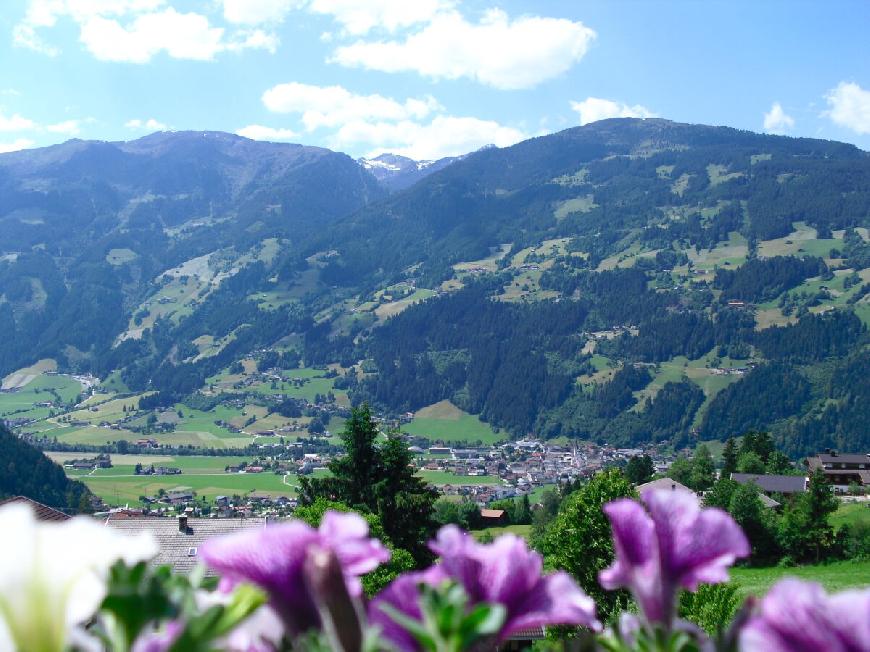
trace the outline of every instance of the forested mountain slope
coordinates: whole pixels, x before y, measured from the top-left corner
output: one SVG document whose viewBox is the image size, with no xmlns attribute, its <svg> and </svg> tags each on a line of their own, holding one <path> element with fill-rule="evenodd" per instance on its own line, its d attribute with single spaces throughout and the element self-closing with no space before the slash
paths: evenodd
<svg viewBox="0 0 870 652">
<path fill-rule="evenodd" d="M 36 449 L 16 437 L 0 424 L 0 457 L 3 461 L 3 471 L 0 475 L 0 499 L 16 496 L 23 496 L 52 507 L 73 512 L 90 510 L 91 493 L 83 483 L 67 478 L 62 468 Z"/>
<path fill-rule="evenodd" d="M 515 435 L 571 436 L 622 443 L 723 437 L 753 428 L 772 428 L 784 449 L 798 454 L 826 446 L 852 450 L 868 448 L 868 324 L 870 306 L 870 155 L 850 145 L 647 119 L 605 120 L 499 149 L 476 151 L 390 196 L 366 170 L 344 155 L 313 148 L 256 143 L 220 133 L 159 134 L 126 144 L 70 142 L 59 147 L 0 157 L 0 257 L 0 373 L 45 357 L 55 358 L 63 369 L 119 378 L 131 392 L 148 392 L 147 405 L 170 405 L 205 391 L 210 402 L 223 400 L 214 377 L 248 378 L 226 371 L 244 358 L 264 370 L 331 365 L 335 387 L 395 415 L 446 400 Z"/>
</svg>

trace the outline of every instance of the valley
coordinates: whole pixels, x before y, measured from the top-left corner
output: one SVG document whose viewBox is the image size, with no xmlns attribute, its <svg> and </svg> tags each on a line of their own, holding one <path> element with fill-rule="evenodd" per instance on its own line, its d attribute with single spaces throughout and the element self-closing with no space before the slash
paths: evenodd
<svg viewBox="0 0 870 652">
<path fill-rule="evenodd" d="M 673 451 L 755 428 L 771 430 L 779 446 L 794 458 L 827 447 L 864 448 L 870 312 L 870 159 L 858 149 L 837 143 L 770 136 L 657 120 L 604 120 L 503 149 L 490 148 L 441 164 L 415 167 L 413 182 L 384 186 L 384 174 L 413 169 L 400 160 L 359 163 L 329 150 L 262 144 L 211 131 L 164 134 L 114 146 L 127 164 L 123 171 L 97 166 L 99 211 L 91 218 L 77 205 L 79 188 L 65 180 L 99 144 L 75 143 L 53 148 L 60 167 L 42 168 L 42 151 L 0 156 L 4 192 L 40 220 L 1 214 L 0 323 L 7 335 L 0 344 L 0 417 L 34 444 L 65 454 L 72 451 L 171 455 L 179 451 L 278 459 L 295 445 L 330 455 L 351 405 L 368 401 L 385 429 L 397 428 L 422 446 L 490 446 L 525 437 Z M 85 479 L 102 495 L 128 500 L 148 493 L 142 479 L 101 471 Z M 273 473 L 251 488 L 292 497 L 292 483 Z M 43 175 L 59 197 L 52 205 L 26 190 L 32 176 Z M 231 484 L 201 485 L 203 497 L 246 486 L 234 477 Z M 168 184 L 153 161 L 180 174 Z M 191 162 L 209 175 L 190 176 Z M 847 167 L 851 176 L 829 180 Z"/>
</svg>

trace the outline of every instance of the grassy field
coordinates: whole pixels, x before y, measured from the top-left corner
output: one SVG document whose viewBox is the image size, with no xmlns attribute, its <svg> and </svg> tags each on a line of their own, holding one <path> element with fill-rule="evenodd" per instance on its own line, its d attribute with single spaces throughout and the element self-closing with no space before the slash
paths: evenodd
<svg viewBox="0 0 870 652">
<path fill-rule="evenodd" d="M 842 503 L 836 512 L 830 517 L 829 522 L 834 528 L 838 528 L 843 525 L 847 525 L 863 524 L 870 528 L 870 503 L 861 503 L 851 502 L 849 503 Z"/>
<path fill-rule="evenodd" d="M 865 587 L 870 585 L 870 561 L 842 561 L 828 564 L 787 568 L 774 567 L 768 568 L 736 568 L 731 571 L 732 581 L 737 584 L 744 595 L 763 595 L 776 581 L 789 576 L 820 583 L 829 591 L 836 591 L 856 587 Z"/>
<path fill-rule="evenodd" d="M 153 496 L 160 490 L 189 489 L 210 501 L 217 495 L 242 495 L 254 491 L 277 495 L 293 496 L 298 483 L 294 475 L 288 476 L 286 485 L 283 476 L 268 472 L 257 474 L 225 473 L 224 468 L 251 459 L 233 456 L 187 456 L 111 455 L 114 467 L 83 474 L 67 471 L 69 475 L 85 482 L 91 490 L 110 505 L 120 505 L 139 502 L 139 495 Z M 136 476 L 133 469 L 136 462 L 145 465 L 165 466 L 181 468 L 183 474 L 171 476 Z M 52 453 L 51 457 L 59 462 L 84 454 Z"/>
<path fill-rule="evenodd" d="M 531 525 L 507 525 L 509 526 L 497 527 L 491 527 L 473 531 L 472 533 L 475 538 L 479 539 L 486 535 L 490 535 L 494 538 L 504 534 L 510 533 L 528 539 L 531 532 Z"/>
<path fill-rule="evenodd" d="M 28 382 L 15 391 L 0 394 L 0 418 L 10 419 L 23 418 L 46 418 L 49 414 L 50 408 L 36 406 L 39 402 L 66 403 L 73 401 L 82 390 L 81 384 L 71 377 L 59 375 L 46 375 L 41 373 L 36 375 L 25 374 L 25 379 L 29 378 Z"/>
<path fill-rule="evenodd" d="M 459 476 L 446 471 L 434 471 L 422 470 L 417 474 L 431 484 L 436 486 L 453 485 L 476 485 L 497 484 L 501 483 L 500 478 L 493 476 Z"/>
<path fill-rule="evenodd" d="M 495 433 L 488 424 L 475 417 L 461 410 L 448 401 L 442 401 L 417 411 L 412 422 L 402 426 L 401 430 L 406 433 L 434 440 L 442 440 L 446 442 L 453 442 L 466 440 L 472 442 L 479 440 L 487 444 L 491 444 L 506 439 L 503 434 Z"/>
<path fill-rule="evenodd" d="M 284 484 L 282 476 L 271 473 L 253 474 L 229 474 L 221 472 L 213 474 L 184 474 L 177 476 L 126 476 L 94 475 L 81 478 L 95 494 L 111 505 L 120 505 L 139 502 L 139 495 L 153 496 L 162 488 L 167 491 L 178 489 L 192 490 L 199 496 L 211 501 L 218 495 L 246 494 L 252 492 L 291 496 L 295 495 L 295 478 L 289 478 L 290 485 Z"/>
</svg>

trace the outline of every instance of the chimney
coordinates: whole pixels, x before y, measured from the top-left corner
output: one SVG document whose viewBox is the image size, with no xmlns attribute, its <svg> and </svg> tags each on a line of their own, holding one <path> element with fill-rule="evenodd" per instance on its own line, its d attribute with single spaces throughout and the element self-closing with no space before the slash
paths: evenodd
<svg viewBox="0 0 870 652">
<path fill-rule="evenodd" d="M 179 532 L 186 534 L 188 530 L 188 518 L 186 515 L 178 516 L 178 526 Z"/>
</svg>

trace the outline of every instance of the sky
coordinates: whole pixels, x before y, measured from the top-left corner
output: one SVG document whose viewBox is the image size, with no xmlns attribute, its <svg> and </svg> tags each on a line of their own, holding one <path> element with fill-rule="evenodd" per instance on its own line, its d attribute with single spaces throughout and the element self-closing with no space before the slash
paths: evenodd
<svg viewBox="0 0 870 652">
<path fill-rule="evenodd" d="M 864 0 L 803 1 L 799 0 L 672 0 L 187 0 L 0 0 L 0 152 L 50 145 L 70 139 L 129 140 L 160 130 L 221 130 L 255 139 L 323 146 L 359 157 L 388 151 L 424 160 L 468 152 L 489 144 L 507 146 L 527 138 L 610 117 L 661 117 L 683 122 L 725 125 L 762 132 L 840 140 L 870 151 L 870 3 Z"/>
</svg>

